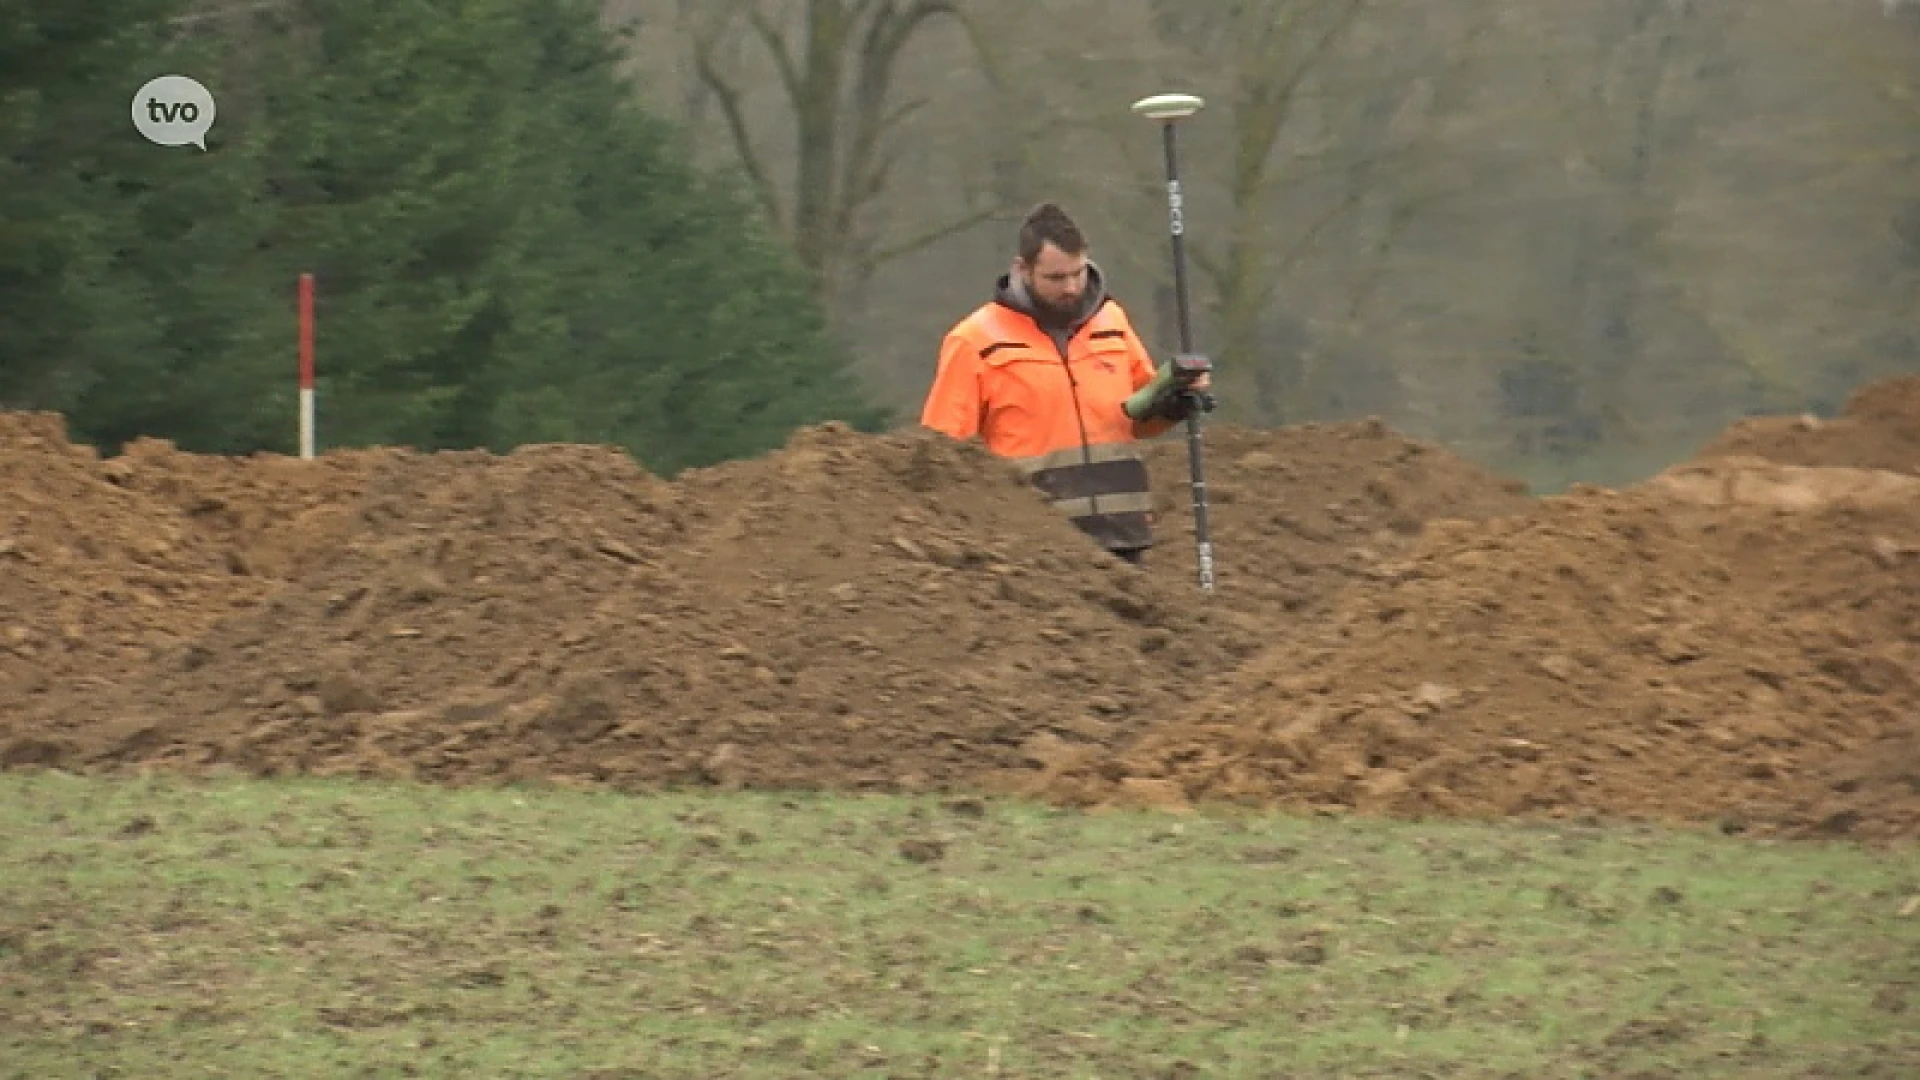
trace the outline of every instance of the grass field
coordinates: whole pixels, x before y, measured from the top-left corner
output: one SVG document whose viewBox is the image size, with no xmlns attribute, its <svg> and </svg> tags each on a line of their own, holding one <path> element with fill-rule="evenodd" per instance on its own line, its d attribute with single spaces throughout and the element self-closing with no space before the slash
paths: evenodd
<svg viewBox="0 0 1920 1080">
<path fill-rule="evenodd" d="M 1155 1077 L 1920 1077 L 1920 860 L 1909 854 L 1592 827 L 1425 825 L 1271 816 L 1086 815 L 997 802 L 734 794 L 639 798 L 545 790 L 450 791 L 329 781 L 217 782 L 5 774 L 0 788 L 0 1077 Z"/>
</svg>

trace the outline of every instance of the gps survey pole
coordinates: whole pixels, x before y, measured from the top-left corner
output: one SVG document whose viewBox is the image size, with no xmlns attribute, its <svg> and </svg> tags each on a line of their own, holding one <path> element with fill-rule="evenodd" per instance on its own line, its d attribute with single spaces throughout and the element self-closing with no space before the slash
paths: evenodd
<svg viewBox="0 0 1920 1080">
<path fill-rule="evenodd" d="M 1173 93 L 1151 96 L 1135 102 L 1131 108 L 1135 114 L 1162 124 L 1173 268 L 1178 324 L 1179 353 L 1174 362 L 1183 366 L 1194 354 L 1183 225 L 1183 198 L 1179 180 L 1176 132 L 1177 122 L 1198 112 L 1205 104 L 1199 96 Z M 1200 587 L 1210 592 L 1215 584 L 1201 429 L 1202 400 L 1194 400 L 1186 418 L 1194 522 Z"/>
</svg>

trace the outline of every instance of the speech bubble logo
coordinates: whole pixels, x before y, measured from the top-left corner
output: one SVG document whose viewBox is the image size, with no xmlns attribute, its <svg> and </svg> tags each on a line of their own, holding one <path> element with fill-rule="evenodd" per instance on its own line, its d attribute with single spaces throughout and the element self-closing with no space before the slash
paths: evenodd
<svg viewBox="0 0 1920 1080">
<path fill-rule="evenodd" d="M 216 109 L 212 95 L 204 85 L 189 77 L 178 75 L 167 75 L 153 79 L 141 87 L 132 100 L 131 113 L 133 124 L 143 137 L 158 145 L 170 147 L 192 145 L 206 151 L 205 136 L 215 121 Z"/>
</svg>

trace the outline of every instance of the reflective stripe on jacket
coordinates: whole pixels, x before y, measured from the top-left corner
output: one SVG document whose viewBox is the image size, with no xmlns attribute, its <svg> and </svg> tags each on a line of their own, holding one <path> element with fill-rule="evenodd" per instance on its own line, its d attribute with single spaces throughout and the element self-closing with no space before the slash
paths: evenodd
<svg viewBox="0 0 1920 1080">
<path fill-rule="evenodd" d="M 922 413 L 923 425 L 960 439 L 981 437 L 990 451 L 1014 461 L 1038 488 L 1083 531 L 1110 550 L 1131 550 L 1152 546 L 1151 494 L 1146 467 L 1134 443 L 1169 429 L 1169 423 L 1136 424 L 1120 408 L 1125 399 L 1153 378 L 1154 364 L 1120 305 L 1095 285 L 1090 289 L 1089 308 L 1072 327 L 1061 330 L 1062 345 L 1014 302 L 1004 277 L 997 297 L 957 324 L 943 340 L 938 369 Z"/>
</svg>

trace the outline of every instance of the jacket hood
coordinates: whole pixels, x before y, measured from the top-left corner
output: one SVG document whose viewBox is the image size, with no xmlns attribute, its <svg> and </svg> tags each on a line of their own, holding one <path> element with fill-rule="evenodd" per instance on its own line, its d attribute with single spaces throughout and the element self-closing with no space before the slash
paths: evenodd
<svg viewBox="0 0 1920 1080">
<path fill-rule="evenodd" d="M 1009 270 L 996 280 L 993 297 L 994 302 L 1033 319 L 1038 324 L 1045 326 L 1048 320 L 1037 308 L 1027 288 Z M 1087 264 L 1088 278 L 1079 309 L 1070 317 L 1069 328 L 1076 329 L 1093 316 L 1109 298 L 1103 273 L 1090 259 Z"/>
</svg>

